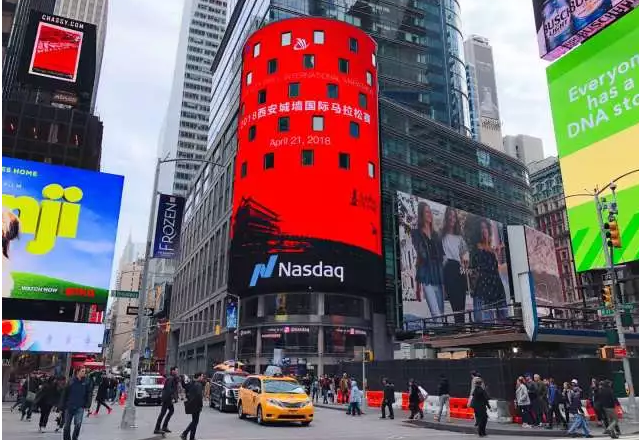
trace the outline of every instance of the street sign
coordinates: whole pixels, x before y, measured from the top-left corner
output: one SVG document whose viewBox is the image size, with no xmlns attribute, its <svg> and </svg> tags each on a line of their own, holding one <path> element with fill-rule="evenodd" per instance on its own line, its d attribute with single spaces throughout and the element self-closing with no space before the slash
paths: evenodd
<svg viewBox="0 0 639 440">
<path fill-rule="evenodd" d="M 621 310 L 629 311 L 633 311 L 635 308 L 635 304 L 631 303 L 626 303 L 624 304 L 620 304 L 619 306 Z"/>
<path fill-rule="evenodd" d="M 130 298 L 137 299 L 139 296 L 139 292 L 135 291 L 111 290 L 111 295 L 115 298 Z"/>
<path fill-rule="evenodd" d="M 138 315 L 138 311 L 139 307 L 135 306 L 127 306 L 126 310 L 126 314 L 129 315 Z"/>
<path fill-rule="evenodd" d="M 614 309 L 602 308 L 599 309 L 600 316 L 605 317 L 610 316 L 614 316 Z"/>
</svg>

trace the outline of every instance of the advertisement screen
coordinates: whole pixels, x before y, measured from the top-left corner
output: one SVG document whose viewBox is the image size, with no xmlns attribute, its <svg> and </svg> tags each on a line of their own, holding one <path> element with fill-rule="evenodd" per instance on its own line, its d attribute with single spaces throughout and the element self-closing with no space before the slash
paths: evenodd
<svg viewBox="0 0 639 440">
<path fill-rule="evenodd" d="M 114 175 L 2 157 L 2 207 L 3 255 L 2 290 L 3 298 L 11 298 L 99 303 L 107 303 L 123 186 L 123 177 Z"/>
<path fill-rule="evenodd" d="M 228 299 L 226 306 L 226 325 L 227 329 L 236 329 L 238 325 L 238 311 L 237 302 L 232 299 Z"/>
<path fill-rule="evenodd" d="M 69 323 L 42 321 L 18 320 L 2 320 L 2 350 L 38 352 L 62 352 L 95 353 L 101 352 L 105 326 L 101 324 Z"/>
<path fill-rule="evenodd" d="M 467 322 L 491 322 L 507 318 L 509 314 L 510 292 L 508 269 L 503 227 L 501 223 L 409 194 L 397 192 L 403 313 L 404 320 L 410 327 L 417 328 L 422 324 L 416 320 L 427 319 L 437 326 L 437 316 L 456 314 L 446 322 L 460 324 Z"/>
<path fill-rule="evenodd" d="M 593 197 L 575 195 L 605 187 L 613 180 L 636 169 L 639 162 L 639 150 L 636 143 L 639 138 L 639 50 L 637 44 L 639 40 L 639 10 L 635 10 L 550 66 L 547 71 L 552 114 L 568 214 L 571 238 L 576 268 L 578 272 L 605 267 L 605 262 L 596 209 Z M 614 263 L 623 263 L 639 259 L 639 213 L 637 209 L 639 197 L 639 173 L 634 173 L 617 180 L 618 223 L 621 234 L 622 248 L 614 250 Z M 601 197 L 611 197 L 608 190 Z"/>
<path fill-rule="evenodd" d="M 497 97 L 497 93 L 492 49 L 475 44 L 473 48 L 475 55 L 475 70 L 477 77 L 477 81 L 479 105 L 479 112 L 481 116 L 498 121 L 500 120 Z"/>
<path fill-rule="evenodd" d="M 238 149 L 234 186 L 232 241 L 229 288 L 233 293 L 245 295 L 297 291 L 349 292 L 364 295 L 382 293 L 384 288 L 382 257 L 376 72 L 374 62 L 375 42 L 360 30 L 348 24 L 331 20 L 306 18 L 274 23 L 264 27 L 250 37 L 243 52 L 242 116 L 238 127 Z M 281 46 L 282 34 L 292 31 L 296 38 L 290 45 Z M 349 48 L 349 37 L 357 38 L 359 46 L 356 56 Z M 343 70 L 349 74 L 336 72 L 341 56 Z M 269 68 L 277 72 L 277 76 L 267 74 Z"/>
<path fill-rule="evenodd" d="M 639 0 L 533 0 L 533 6 L 538 43 L 540 57 L 549 61 L 555 60 L 590 38 L 639 6 Z"/>
<path fill-rule="evenodd" d="M 172 259 L 177 258 L 180 241 L 180 237 L 185 201 L 184 197 L 170 195 L 164 194 L 160 194 L 159 200 L 153 249 L 153 258 L 159 258 Z"/>
<path fill-rule="evenodd" d="M 82 32 L 43 22 L 39 24 L 29 70 L 30 74 L 45 76 L 66 81 L 76 82 L 77 77 L 78 65 L 81 51 L 83 34 Z"/>
<path fill-rule="evenodd" d="M 529 269 L 531 273 L 534 285 L 534 293 L 539 316 L 545 315 L 544 306 L 552 306 L 559 307 L 565 304 L 554 242 L 552 237 L 530 227 L 524 226 L 524 232 L 528 259 Z"/>
</svg>

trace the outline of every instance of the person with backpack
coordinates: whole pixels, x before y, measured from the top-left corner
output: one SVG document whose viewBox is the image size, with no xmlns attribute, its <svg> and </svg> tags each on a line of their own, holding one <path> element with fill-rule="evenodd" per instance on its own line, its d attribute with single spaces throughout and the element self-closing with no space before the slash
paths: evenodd
<svg viewBox="0 0 639 440">
<path fill-rule="evenodd" d="M 383 398 L 381 406 L 382 416 L 379 418 L 384 419 L 386 418 L 386 408 L 388 408 L 389 413 L 389 417 L 391 420 L 394 419 L 394 414 L 393 405 L 395 402 L 395 392 L 394 385 L 386 378 L 382 378 L 383 392 Z"/>
<path fill-rule="evenodd" d="M 195 440 L 195 436 L 198 424 L 199 424 L 199 419 L 203 406 L 203 387 L 202 383 L 204 379 L 204 374 L 199 372 L 194 375 L 194 380 L 188 388 L 187 396 L 187 400 L 185 403 L 185 413 L 191 415 L 192 419 L 190 423 L 185 430 L 179 437 L 183 440 L 187 440 L 187 434 L 190 434 L 190 440 Z"/>
<path fill-rule="evenodd" d="M 568 435 L 575 435 L 578 429 L 583 429 L 583 437 L 589 438 L 593 437 L 589 431 L 588 424 L 584 416 L 581 400 L 582 396 L 582 391 L 578 384 L 578 380 L 573 379 L 568 393 L 569 407 L 569 412 L 573 418 L 573 422 L 568 431 L 567 432 Z"/>
<path fill-rule="evenodd" d="M 421 419 L 425 418 L 424 417 L 423 411 L 420 405 L 425 399 L 420 390 L 421 387 L 416 383 L 414 379 L 410 379 L 409 384 L 409 407 L 410 413 L 409 420 L 413 420 L 416 415 L 419 414 Z"/>
</svg>

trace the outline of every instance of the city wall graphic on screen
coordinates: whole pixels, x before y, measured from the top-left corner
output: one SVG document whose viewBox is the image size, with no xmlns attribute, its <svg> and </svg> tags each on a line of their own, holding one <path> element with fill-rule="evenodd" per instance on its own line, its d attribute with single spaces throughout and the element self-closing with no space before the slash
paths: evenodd
<svg viewBox="0 0 639 440">
<path fill-rule="evenodd" d="M 124 177 L 115 175 L 2 157 L 2 216 L 3 248 L 2 295 L 11 298 L 99 303 L 107 303 Z"/>
<path fill-rule="evenodd" d="M 367 295 L 383 292 L 383 269 L 381 257 L 381 229 L 377 100 L 376 43 L 357 27 L 334 20 L 311 18 L 287 19 L 267 25 L 249 37 L 243 51 L 242 83 L 234 190 L 232 239 L 229 289 L 239 294 L 317 290 Z"/>
<path fill-rule="evenodd" d="M 602 189 L 614 179 L 639 167 L 639 150 L 636 143 L 639 138 L 639 27 L 639 10 L 634 10 L 549 67 L 547 73 L 554 126 L 564 187 L 566 196 L 583 193 L 585 188 L 591 191 L 597 186 Z M 590 197 L 567 197 L 566 202 L 576 269 L 582 271 L 604 267 L 605 262 L 594 200 Z M 618 221 L 621 233 L 622 249 L 614 249 L 615 264 L 639 259 L 639 173 L 635 173 L 617 181 Z"/>
</svg>

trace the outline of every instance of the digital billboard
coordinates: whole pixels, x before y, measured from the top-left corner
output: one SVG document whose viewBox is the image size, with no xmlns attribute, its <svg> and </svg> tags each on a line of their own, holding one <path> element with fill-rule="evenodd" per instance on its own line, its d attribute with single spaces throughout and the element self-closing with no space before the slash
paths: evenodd
<svg viewBox="0 0 639 440">
<path fill-rule="evenodd" d="M 421 325 L 417 320 L 428 319 L 436 326 L 438 316 L 455 314 L 453 321 L 458 325 L 467 322 L 492 322 L 509 317 L 510 292 L 508 269 L 503 227 L 501 223 L 435 202 L 397 191 L 397 215 L 399 231 L 403 317 L 409 328 Z"/>
<path fill-rule="evenodd" d="M 639 136 L 639 50 L 637 44 L 639 40 L 639 10 L 635 10 L 547 68 L 551 107 L 564 189 L 576 269 L 580 272 L 605 267 L 605 261 L 594 199 L 588 196 L 575 196 L 607 185 L 614 179 L 636 169 L 639 162 L 637 143 Z M 621 233 L 622 249 L 615 249 L 615 264 L 639 259 L 639 213 L 636 208 L 639 197 L 639 172 L 620 179 L 617 183 L 618 223 Z M 602 197 L 610 196 L 610 192 L 603 192 Z"/>
<path fill-rule="evenodd" d="M 115 175 L 2 157 L 2 205 L 3 257 L 2 290 L 3 298 L 10 298 L 99 303 L 107 303 L 123 186 L 123 177 Z"/>
<path fill-rule="evenodd" d="M 90 98 L 93 91 L 96 66 L 96 25 L 32 10 L 29 19 L 26 29 L 19 77 L 21 82 L 51 92 L 55 92 L 56 96 L 62 96 L 60 92 L 70 92 L 80 96 L 84 99 Z M 69 96 L 65 102 L 73 103 L 73 96 Z"/>
<path fill-rule="evenodd" d="M 600 31 L 621 18 L 639 5 L 639 0 L 533 0 L 533 7 L 539 52 L 540 57 L 549 61 L 555 60 L 590 38 Z"/>
<path fill-rule="evenodd" d="M 14 351 L 97 353 L 101 352 L 105 326 L 100 324 L 75 323 L 21 320 L 2 320 L 2 349 Z"/>
<path fill-rule="evenodd" d="M 362 31 L 346 23 L 318 18 L 298 18 L 269 24 L 250 36 L 243 52 L 241 107 L 233 198 L 233 217 L 229 288 L 234 293 L 244 295 L 273 292 L 302 291 L 348 292 L 365 295 L 382 293 L 384 288 L 384 272 L 382 262 L 381 214 L 375 42 Z"/>
</svg>

